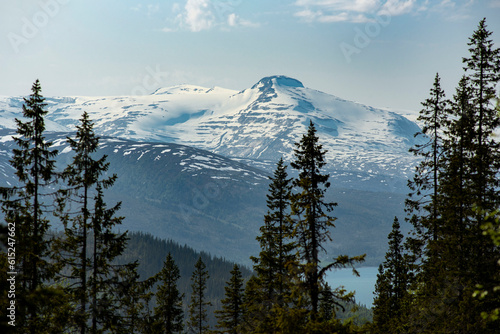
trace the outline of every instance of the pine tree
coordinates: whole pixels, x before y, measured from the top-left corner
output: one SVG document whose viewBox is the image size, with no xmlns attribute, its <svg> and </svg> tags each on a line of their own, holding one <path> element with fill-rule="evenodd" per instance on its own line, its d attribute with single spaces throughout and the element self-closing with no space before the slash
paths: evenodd
<svg viewBox="0 0 500 334">
<path fill-rule="evenodd" d="M 324 156 L 326 152 L 319 143 L 319 139 L 316 135 L 316 129 L 311 121 L 307 133 L 303 136 L 300 142 L 296 144 L 295 154 L 296 160 L 290 165 L 299 171 L 299 177 L 294 183 L 302 192 L 292 196 L 292 212 L 299 217 L 296 223 L 294 232 L 301 249 L 301 259 L 303 263 L 303 269 L 305 276 L 305 286 L 311 301 L 313 317 L 317 316 L 320 288 L 320 263 L 319 254 L 323 247 L 323 243 L 331 240 L 329 233 L 329 228 L 334 226 L 335 218 L 327 215 L 338 204 L 324 202 L 325 191 L 330 186 L 328 174 L 321 174 L 321 168 L 325 166 Z"/>
<path fill-rule="evenodd" d="M 200 257 L 195 265 L 195 269 L 192 275 L 191 280 L 192 284 L 191 285 L 192 291 L 191 300 L 189 306 L 189 316 L 188 325 L 190 332 L 199 334 L 207 333 L 209 329 L 208 322 L 207 306 L 213 305 L 206 300 L 207 281 L 210 277 L 208 271 L 206 270 L 206 266 Z"/>
<path fill-rule="evenodd" d="M 240 326 L 242 325 L 243 311 L 242 305 L 243 303 L 244 282 L 239 266 L 235 264 L 231 273 L 231 277 L 225 288 L 225 298 L 221 300 L 222 306 L 222 310 L 216 311 L 217 324 L 217 328 L 220 329 L 220 333 L 226 333 L 235 334 L 240 333 Z"/>
<path fill-rule="evenodd" d="M 140 333 L 151 333 L 154 329 L 154 317 L 150 309 L 151 300 L 154 294 L 151 290 L 158 279 L 156 275 L 143 281 L 139 280 L 140 276 L 138 273 L 139 262 L 137 261 L 120 266 L 118 274 L 120 281 L 115 284 L 113 293 L 118 297 L 120 308 L 120 314 L 119 327 L 115 329 L 115 332 Z"/>
<path fill-rule="evenodd" d="M 496 275 L 495 267 L 500 258 L 499 250 L 490 239 L 482 234 L 481 226 L 490 223 L 494 225 L 499 223 L 481 211 L 494 212 L 500 205 L 500 180 L 497 173 L 500 168 L 500 145 L 495 134 L 498 130 L 500 123 L 500 117 L 494 103 L 496 88 L 500 80 L 500 48 L 495 48 L 491 38 L 492 32 L 487 30 L 486 20 L 482 19 L 469 41 L 470 58 L 463 58 L 464 68 L 472 85 L 472 102 L 476 120 L 475 135 L 471 157 L 469 185 L 473 195 L 468 199 L 478 208 L 472 218 L 469 231 L 471 236 L 470 250 L 472 257 L 470 263 L 474 272 L 471 278 L 474 282 L 491 289 Z M 478 306 L 478 310 L 482 312 L 499 305 L 498 300 L 486 298 Z M 469 286 L 466 293 L 469 294 L 471 290 Z"/>
<path fill-rule="evenodd" d="M 464 65 L 464 70 L 468 73 L 473 87 L 473 104 L 476 110 L 477 124 L 476 156 L 475 157 L 477 168 L 477 177 L 475 181 L 478 192 L 476 196 L 478 201 L 477 205 L 487 210 L 489 206 L 494 205 L 498 203 L 498 195 L 493 187 L 498 184 L 496 177 L 500 162 L 494 154 L 499 145 L 492 138 L 493 131 L 500 125 L 500 120 L 492 102 L 496 92 L 496 86 L 500 79 L 500 48 L 494 48 L 493 40 L 490 37 L 492 33 L 486 29 L 486 18 L 480 21 L 478 28 L 473 34 L 468 44 L 469 46 L 470 57 L 463 58 Z"/>
<path fill-rule="evenodd" d="M 375 296 L 374 300 L 373 315 L 373 325 L 372 323 L 374 333 L 391 333 L 391 322 L 392 318 L 391 307 L 391 284 L 390 279 L 388 273 L 385 272 L 384 265 L 380 264 L 378 268 L 377 280 L 376 281 L 374 294 Z"/>
<path fill-rule="evenodd" d="M 422 132 L 415 135 L 417 136 L 422 134 L 430 138 L 425 144 L 417 145 L 409 151 L 423 159 L 417 167 L 413 180 L 409 182 L 409 186 L 412 192 L 406 202 L 406 206 L 408 214 L 413 214 L 423 209 L 427 212 L 426 216 L 419 216 L 413 215 L 411 221 L 415 226 L 420 238 L 424 240 L 436 240 L 437 236 L 437 225 L 438 213 L 436 204 L 438 188 L 438 180 L 442 155 L 443 136 L 442 133 L 447 121 L 448 115 L 448 111 L 447 107 L 449 102 L 445 99 L 445 94 L 440 85 L 440 76 L 436 74 L 433 86 L 430 91 L 430 97 L 422 103 L 423 108 L 417 120 L 423 123 Z"/>
<path fill-rule="evenodd" d="M 13 149 L 13 156 L 10 162 L 15 171 L 19 182 L 18 186 L 0 189 L 3 198 L 2 207 L 6 222 L 11 226 L 15 226 L 16 232 L 16 270 L 10 270 L 17 272 L 16 280 L 17 284 L 16 295 L 16 321 L 17 329 L 22 332 L 36 333 L 47 330 L 60 331 L 60 325 L 51 324 L 48 320 L 58 316 L 63 316 L 64 310 L 70 306 L 62 302 L 64 298 L 56 298 L 50 299 L 49 295 L 60 294 L 60 288 L 56 286 L 49 286 L 48 282 L 53 278 L 56 268 L 49 260 L 50 250 L 50 239 L 47 233 L 49 228 L 49 222 L 45 215 L 50 210 L 49 186 L 55 182 L 56 175 L 54 158 L 57 154 L 57 150 L 51 149 L 52 143 L 47 141 L 45 137 L 45 123 L 44 118 L 47 114 L 45 99 L 41 94 L 41 86 L 38 79 L 32 86 L 32 93 L 29 97 L 24 99 L 23 110 L 23 119 L 16 119 L 17 129 L 17 134 L 14 138 L 18 148 Z"/>
<path fill-rule="evenodd" d="M 156 293 L 156 302 L 157 306 L 154 309 L 154 324 L 156 331 L 153 332 L 170 334 L 183 332 L 182 331 L 184 327 L 183 320 L 183 314 L 182 302 L 183 294 L 180 293 L 177 287 L 177 282 L 180 277 L 180 272 L 170 253 L 166 257 L 162 270 L 156 276 L 160 283 Z"/>
<path fill-rule="evenodd" d="M 375 331 L 378 333 L 403 333 L 407 331 L 402 326 L 405 321 L 403 320 L 405 315 L 404 304 L 407 297 L 407 292 L 409 284 L 408 268 L 404 253 L 403 242 L 403 236 L 400 230 L 400 225 L 397 217 L 395 217 L 390 234 L 388 235 L 389 247 L 385 257 L 385 261 L 379 267 L 379 272 L 377 276 L 374 304 L 374 317 Z"/>
<path fill-rule="evenodd" d="M 500 144 L 497 140 L 495 133 L 500 124 L 500 118 L 494 103 L 494 99 L 497 85 L 500 81 L 500 48 L 495 48 L 491 38 L 492 32 L 487 30 L 486 20 L 482 19 L 469 41 L 470 58 L 463 58 L 464 69 L 468 75 L 472 88 L 472 99 L 476 121 L 475 133 L 476 137 L 473 142 L 472 154 L 470 167 L 472 196 L 471 200 L 479 209 L 474 218 L 475 222 L 472 228 L 474 233 L 481 236 L 481 226 L 486 223 L 485 216 L 481 214 L 481 210 L 488 212 L 494 212 L 500 205 L 500 180 L 497 173 L 500 168 Z M 477 281 L 487 285 L 493 273 L 489 271 L 500 257 L 490 239 L 478 237 L 473 250 L 477 257 L 474 260 Z"/>
<path fill-rule="evenodd" d="M 259 284 L 259 292 L 251 302 L 255 304 L 251 307 L 260 314 L 255 313 L 256 318 L 252 320 L 254 326 L 262 331 L 271 331 L 276 325 L 274 313 L 276 309 L 288 306 L 290 291 L 291 278 L 288 269 L 291 264 L 296 262 L 296 257 L 293 253 L 295 246 L 291 239 L 290 197 L 292 185 L 287 173 L 283 159 L 280 159 L 270 183 L 267 198 L 268 211 L 264 218 L 264 224 L 260 229 L 261 234 L 257 238 L 262 249 L 258 257 L 251 257 Z"/>
<path fill-rule="evenodd" d="M 261 229 L 261 237 L 256 239 L 260 242 L 262 251 L 260 263 L 261 267 L 265 267 L 267 262 L 267 266 L 275 286 L 271 286 L 273 283 L 268 284 L 271 296 L 275 294 L 275 302 L 282 308 L 285 301 L 285 296 L 290 292 L 289 286 L 290 282 L 287 266 L 296 261 L 294 251 L 295 247 L 294 243 L 290 240 L 291 235 L 290 200 L 292 186 L 286 170 L 286 166 L 281 158 L 274 173 L 274 177 L 270 178 L 271 182 L 267 196 L 267 201 L 268 213 L 264 218 L 265 224 Z M 259 273 L 258 265 L 253 268 Z M 269 254 L 265 254 L 267 249 Z M 266 276 L 263 272 L 261 276 Z"/>
<path fill-rule="evenodd" d="M 493 329 L 480 318 L 480 313 L 499 303 L 494 298 L 481 300 L 473 299 L 472 295 L 476 284 L 487 285 L 495 280 L 495 263 L 500 257 L 496 248 L 489 239 L 482 235 L 481 226 L 491 218 L 482 214 L 482 209 L 492 213 L 500 204 L 499 180 L 496 175 L 500 167 L 500 148 L 494 134 L 500 124 L 500 120 L 491 103 L 495 86 L 500 80 L 500 50 L 494 48 L 489 36 L 492 34 L 486 30 L 485 20 L 482 20 L 470 40 L 470 58 L 464 58 L 466 73 L 471 73 L 461 79 L 453 100 L 449 105 L 448 119 L 443 130 L 444 135 L 436 195 L 433 199 L 433 208 L 436 212 L 436 236 L 431 240 L 422 237 L 416 238 L 426 250 L 418 269 L 415 281 L 412 288 L 414 292 L 408 332 L 440 332 L 444 327 L 451 332 L 488 332 Z"/>
<path fill-rule="evenodd" d="M 90 253 L 87 247 L 89 240 L 89 234 L 92 230 L 91 221 L 92 213 L 91 206 L 92 198 L 96 185 L 100 183 L 106 186 L 112 185 L 117 176 L 102 178 L 103 174 L 108 170 L 109 164 L 104 156 L 97 160 L 93 158 L 99 146 L 99 139 L 93 131 L 93 124 L 85 111 L 82 116 L 81 123 L 77 128 L 76 139 L 67 138 L 74 153 L 71 163 L 67 166 L 62 175 L 67 184 L 67 188 L 60 190 L 57 213 L 64 225 L 64 237 L 57 241 L 55 249 L 59 264 L 64 267 L 69 267 L 69 275 L 61 273 L 59 279 L 69 279 L 73 283 L 67 288 L 68 292 L 75 296 L 78 304 L 76 317 L 79 333 L 84 334 L 87 330 L 87 324 L 89 317 L 87 308 L 89 295 L 89 289 L 87 281 L 88 274 L 91 268 Z"/>
<path fill-rule="evenodd" d="M 325 202 L 325 194 L 330 185 L 328 174 L 322 174 L 321 170 L 325 165 L 325 151 L 319 143 L 314 124 L 310 122 L 308 131 L 296 145 L 295 154 L 295 161 L 291 162 L 292 167 L 299 171 L 299 175 L 294 184 L 300 192 L 291 196 L 291 203 L 292 213 L 298 217 L 294 223 L 293 234 L 299 248 L 300 263 L 299 267 L 304 279 L 304 287 L 310 301 L 311 309 L 311 320 L 315 322 L 318 318 L 320 292 L 324 274 L 332 268 L 344 267 L 364 260 L 364 256 L 349 257 L 345 255 L 339 256 L 329 265 L 322 267 L 319 259 L 320 252 L 324 250 L 324 242 L 331 241 L 330 228 L 334 227 L 335 218 L 329 215 L 337 204 Z M 342 298 L 342 294 L 335 297 Z"/>
<path fill-rule="evenodd" d="M 120 301 L 116 293 L 114 293 L 116 285 L 120 280 L 119 274 L 120 266 L 113 265 L 113 261 L 120 255 L 121 255 L 126 247 L 127 239 L 127 232 L 121 233 L 114 232 L 116 226 L 121 224 L 123 217 L 116 217 L 116 213 L 120 209 L 121 203 L 118 203 L 109 209 L 104 201 L 103 185 L 98 183 L 96 187 L 96 193 L 94 199 L 94 204 L 93 213 L 91 221 L 91 228 L 93 232 L 91 244 L 93 248 L 92 255 L 92 267 L 89 279 L 90 293 L 91 333 L 96 333 L 116 328 L 120 321 L 119 306 Z M 112 182 L 104 185 L 110 186 Z"/>
</svg>

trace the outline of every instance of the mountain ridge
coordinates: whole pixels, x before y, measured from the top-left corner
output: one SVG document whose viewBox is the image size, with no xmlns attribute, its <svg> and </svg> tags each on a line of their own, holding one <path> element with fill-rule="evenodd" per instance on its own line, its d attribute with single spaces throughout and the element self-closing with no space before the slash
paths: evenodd
<svg viewBox="0 0 500 334">
<path fill-rule="evenodd" d="M 49 113 L 47 117 L 48 129 L 56 131 L 73 131 L 83 111 L 87 111 L 95 123 L 95 132 L 100 135 L 140 141 L 168 142 L 192 146 L 235 159 L 239 159 L 270 172 L 281 156 L 287 161 L 293 160 L 294 143 L 299 141 L 311 120 L 315 123 L 320 140 L 327 151 L 328 170 L 343 186 L 361 189 L 367 186 L 375 190 L 379 185 L 385 191 L 406 192 L 406 181 L 413 171 L 416 159 L 408 150 L 416 144 L 422 143 L 422 138 L 413 136 L 420 131 L 418 125 L 398 113 L 345 100 L 336 96 L 305 87 L 299 80 L 282 75 L 264 77 L 250 88 L 238 91 L 218 87 L 208 88 L 192 85 L 181 85 L 158 89 L 153 94 L 140 96 L 102 97 L 61 97 L 47 98 Z M 0 101 L 0 119 L 4 128 L 14 128 L 12 118 L 20 116 L 21 98 L 3 97 Z"/>
</svg>

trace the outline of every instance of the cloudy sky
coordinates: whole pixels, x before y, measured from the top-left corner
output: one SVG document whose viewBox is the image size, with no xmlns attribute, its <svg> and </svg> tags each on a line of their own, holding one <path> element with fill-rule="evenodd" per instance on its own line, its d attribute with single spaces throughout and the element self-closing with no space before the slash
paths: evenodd
<svg viewBox="0 0 500 334">
<path fill-rule="evenodd" d="M 440 73 L 447 95 L 451 96 L 462 73 L 462 57 L 468 55 L 467 42 L 481 19 L 485 16 L 495 42 L 500 48 L 500 0 L 179 0 L 175 1 L 133 0 L 15 0 L 0 3 L 0 95 L 27 95 L 34 80 L 40 78 L 45 96 L 88 95 L 93 96 L 147 94 L 158 88 L 187 83 L 209 87 L 218 86 L 239 90 L 250 87 L 264 76 L 279 74 L 291 76 L 303 82 L 305 86 L 373 106 L 407 110 L 419 110 L 421 101 L 426 98 L 436 72 Z"/>
</svg>

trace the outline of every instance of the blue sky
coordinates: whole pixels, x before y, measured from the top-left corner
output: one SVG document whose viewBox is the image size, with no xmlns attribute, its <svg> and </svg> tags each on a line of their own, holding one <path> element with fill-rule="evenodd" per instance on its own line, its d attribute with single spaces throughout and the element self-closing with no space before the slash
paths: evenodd
<svg viewBox="0 0 500 334">
<path fill-rule="evenodd" d="M 420 110 L 420 102 L 427 97 L 436 72 L 440 73 L 447 95 L 451 96 L 458 81 L 463 73 L 461 59 L 468 54 L 466 42 L 484 16 L 496 44 L 500 48 L 500 0 L 250 0 L 181 0 L 177 1 L 101 0 L 17 0 L 1 2 L 0 11 L 0 95 L 27 95 L 34 80 L 40 78 L 44 96 L 88 95 L 92 96 L 146 94 L 158 88 L 187 83 L 208 87 L 217 86 L 239 90 L 250 87 L 264 76 L 279 74 L 291 76 L 303 82 L 305 86 L 374 106 L 408 110 Z"/>
</svg>

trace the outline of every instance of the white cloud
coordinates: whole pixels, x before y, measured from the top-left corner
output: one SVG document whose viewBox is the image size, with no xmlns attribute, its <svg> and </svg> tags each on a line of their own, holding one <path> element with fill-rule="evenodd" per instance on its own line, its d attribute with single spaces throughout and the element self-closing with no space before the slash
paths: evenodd
<svg viewBox="0 0 500 334">
<path fill-rule="evenodd" d="M 179 29 L 188 30 L 194 32 L 198 32 L 212 29 L 217 27 L 223 29 L 238 27 L 259 27 L 259 24 L 242 18 L 234 12 L 239 2 L 235 1 L 207 0 L 187 0 L 183 6 L 176 2 L 172 6 L 172 12 L 175 18 L 166 18 L 170 25 L 161 30 L 167 32 L 179 31 Z"/>
<path fill-rule="evenodd" d="M 236 14 L 232 13 L 229 15 L 228 16 L 228 25 L 232 27 L 236 26 L 237 24 L 237 20 L 238 18 Z"/>
<path fill-rule="evenodd" d="M 304 21 L 309 22 L 320 22 L 324 23 L 337 22 L 355 22 L 355 23 L 371 21 L 378 15 L 387 14 L 394 16 L 409 15 L 407 14 L 419 15 L 425 12 L 431 12 L 438 13 L 447 19 L 454 18 L 467 17 L 470 6 L 477 4 L 476 0 L 376 0 L 297 0 L 293 3 L 297 9 L 294 15 Z M 490 7 L 500 7 L 500 0 L 489 0 Z"/>
<path fill-rule="evenodd" d="M 229 27 L 236 27 L 240 26 L 245 27 L 259 27 L 260 25 L 259 23 L 255 23 L 248 20 L 243 19 L 236 14 L 234 13 L 230 13 L 232 14 L 229 14 L 227 19 L 227 23 Z"/>
<path fill-rule="evenodd" d="M 209 4 L 210 4 L 209 0 L 187 0 L 185 7 L 185 12 L 184 21 L 190 31 L 197 32 L 212 28 L 215 24 L 215 17 L 210 9 Z"/>
<path fill-rule="evenodd" d="M 344 11 L 367 12 L 372 11 L 380 6 L 380 0 L 297 0 L 295 3 L 296 6 L 303 7 L 318 7 L 323 8 L 330 11 Z"/>
<path fill-rule="evenodd" d="M 297 12 L 293 15 L 300 18 L 305 21 L 309 22 L 313 22 L 315 21 L 323 23 L 348 22 L 354 22 L 358 23 L 367 22 L 372 20 L 361 13 L 353 14 L 347 12 L 333 13 L 327 14 L 324 12 L 319 10 L 317 11 L 312 11 L 306 8 L 305 10 Z"/>
<path fill-rule="evenodd" d="M 416 7 L 416 0 L 408 0 L 404 1 L 396 0 L 389 0 L 385 2 L 385 3 L 381 8 L 379 12 L 380 13 L 388 13 L 394 16 L 397 16 L 409 13 L 413 11 Z M 449 0 L 444 0 L 447 1 Z"/>
</svg>

